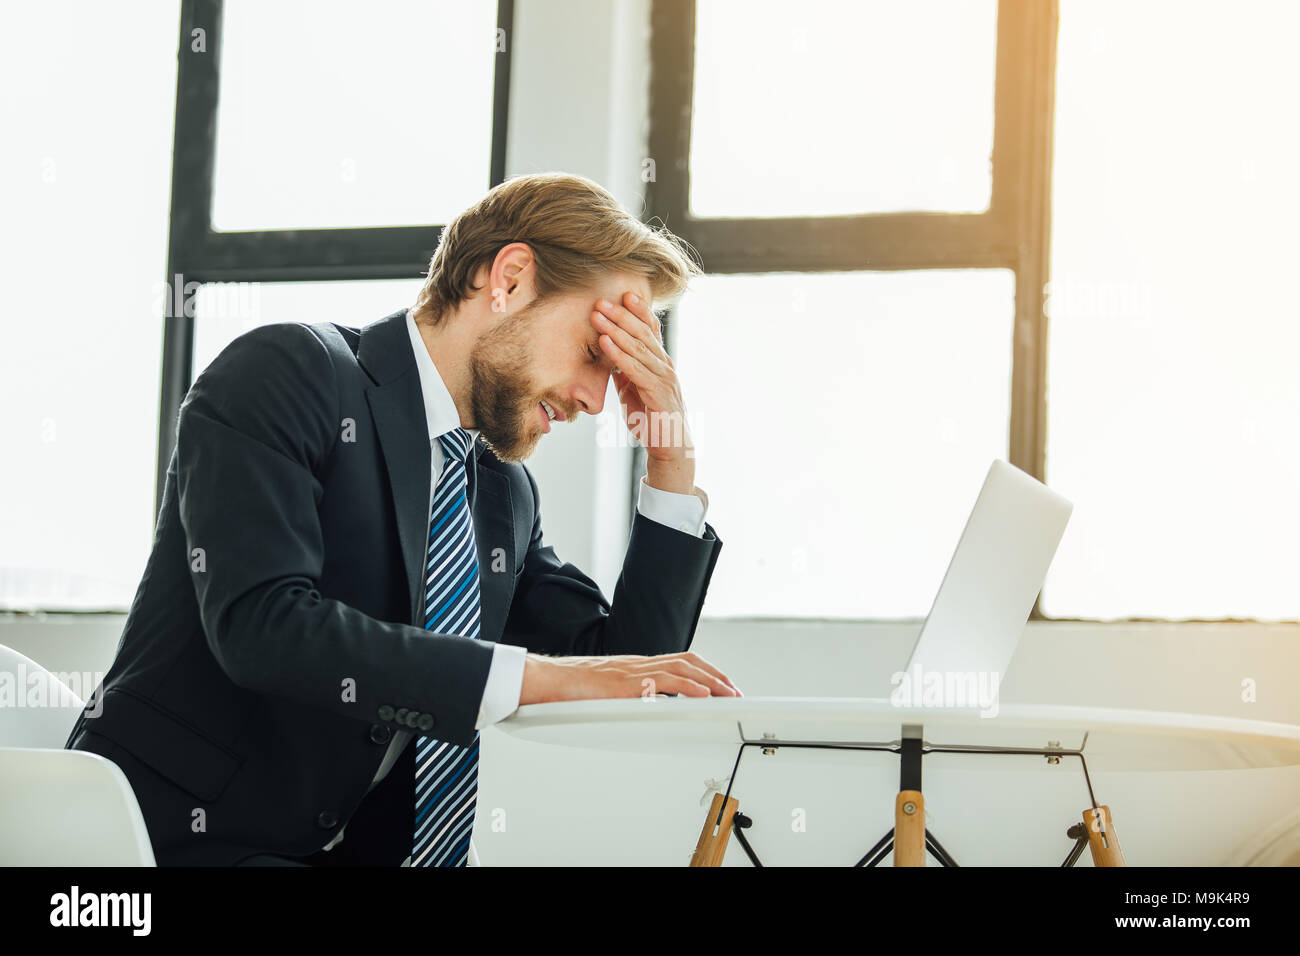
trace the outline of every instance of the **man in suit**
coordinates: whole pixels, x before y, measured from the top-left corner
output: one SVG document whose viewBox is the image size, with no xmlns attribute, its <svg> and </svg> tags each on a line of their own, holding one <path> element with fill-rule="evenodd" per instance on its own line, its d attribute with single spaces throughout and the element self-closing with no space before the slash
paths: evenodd
<svg viewBox="0 0 1300 956">
<path fill-rule="evenodd" d="M 679 294 L 697 270 L 677 240 L 630 217 L 604 189 L 581 177 L 544 173 L 500 185 L 446 227 L 416 304 L 359 329 L 331 323 L 269 325 L 239 336 L 198 376 L 181 407 L 153 548 L 111 669 L 66 744 L 119 764 L 136 792 L 159 864 L 465 865 L 477 794 L 478 731 L 530 702 L 654 694 L 739 695 L 727 677 L 689 649 L 721 542 L 704 518 L 708 498 L 694 485 L 694 458 L 678 381 L 651 305 Z M 523 462 L 554 422 L 600 412 L 612 376 L 627 424 L 647 447 L 647 465 L 623 567 L 611 600 L 543 541 L 537 484 Z"/>
</svg>

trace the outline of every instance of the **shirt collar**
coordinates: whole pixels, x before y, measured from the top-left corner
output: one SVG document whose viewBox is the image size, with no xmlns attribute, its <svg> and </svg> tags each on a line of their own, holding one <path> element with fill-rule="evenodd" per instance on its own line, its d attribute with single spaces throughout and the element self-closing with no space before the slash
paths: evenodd
<svg viewBox="0 0 1300 956">
<path fill-rule="evenodd" d="M 433 361 L 416 325 L 412 314 L 409 309 L 406 314 L 406 324 L 415 357 L 424 402 L 428 431 L 431 443 L 439 436 L 461 425 L 459 414 L 442 377 Z M 467 428 L 472 445 L 476 441 L 479 433 L 477 429 Z"/>
</svg>

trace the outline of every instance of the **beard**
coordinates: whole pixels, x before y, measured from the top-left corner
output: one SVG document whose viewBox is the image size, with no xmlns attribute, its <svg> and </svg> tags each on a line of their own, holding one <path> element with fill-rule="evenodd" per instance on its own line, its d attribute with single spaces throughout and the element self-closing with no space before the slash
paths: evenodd
<svg viewBox="0 0 1300 956">
<path fill-rule="evenodd" d="M 521 462 L 532 454 L 543 433 L 536 423 L 539 402 L 543 397 L 529 371 L 526 319 L 537 303 L 534 302 L 481 337 L 468 356 L 471 379 L 470 403 L 475 424 L 487 445 L 500 460 L 514 463 Z"/>
</svg>

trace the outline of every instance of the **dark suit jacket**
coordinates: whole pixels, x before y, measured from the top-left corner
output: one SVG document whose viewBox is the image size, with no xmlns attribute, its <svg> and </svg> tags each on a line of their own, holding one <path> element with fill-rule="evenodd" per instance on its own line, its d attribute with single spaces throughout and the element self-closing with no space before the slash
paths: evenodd
<svg viewBox="0 0 1300 956">
<path fill-rule="evenodd" d="M 658 654 L 688 649 L 721 543 L 709 526 L 702 539 L 636 515 L 612 603 L 578 568 L 563 562 L 543 540 L 536 483 L 525 466 L 503 463 L 477 441 L 467 478 L 481 571 L 481 638 L 428 633 L 418 626 L 431 472 L 430 445 L 417 369 L 402 311 L 359 330 L 327 323 L 270 325 L 239 336 L 195 381 L 182 406 L 151 555 L 127 619 L 117 655 L 101 686 L 102 714 L 81 714 L 66 746 L 101 754 L 119 764 L 135 789 L 159 863 L 232 863 L 251 852 L 304 856 L 318 850 L 347 823 L 343 846 L 352 862 L 399 865 L 411 850 L 412 745 L 375 790 L 367 792 L 395 729 L 407 729 L 465 746 L 471 742 L 495 641 L 557 655 Z"/>
</svg>

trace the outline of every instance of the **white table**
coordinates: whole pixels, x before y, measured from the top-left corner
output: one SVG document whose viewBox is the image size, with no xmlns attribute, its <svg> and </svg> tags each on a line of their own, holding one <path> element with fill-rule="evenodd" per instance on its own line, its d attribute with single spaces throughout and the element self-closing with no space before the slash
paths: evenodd
<svg viewBox="0 0 1300 956">
<path fill-rule="evenodd" d="M 1186 771 L 1282 767 L 1300 764 L 1300 726 L 1255 720 L 1169 712 L 1089 707 L 1002 704 L 991 718 L 972 708 L 900 708 L 885 699 L 748 697 L 742 698 L 652 698 L 561 702 L 524 706 L 496 727 L 518 738 L 553 745 L 650 754 L 737 754 L 759 747 L 885 750 L 899 753 L 903 764 L 896 810 L 895 865 L 922 865 L 930 836 L 923 831 L 924 804 L 920 789 L 920 762 L 924 754 L 1041 754 L 1045 759 L 1078 760 L 1086 775 L 1088 770 Z M 724 854 L 736 802 L 729 794 L 716 794 L 692 865 L 718 864 Z M 1123 865 L 1108 808 L 1094 798 L 1083 816 L 1093 860 L 1100 865 Z M 988 767 L 999 762 L 989 755 Z"/>
</svg>

